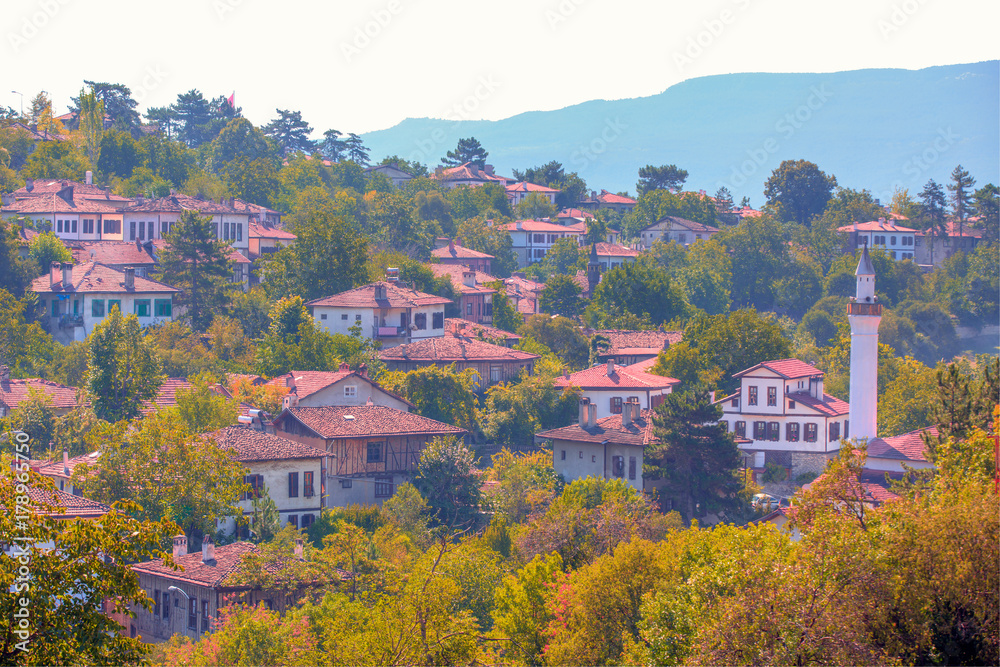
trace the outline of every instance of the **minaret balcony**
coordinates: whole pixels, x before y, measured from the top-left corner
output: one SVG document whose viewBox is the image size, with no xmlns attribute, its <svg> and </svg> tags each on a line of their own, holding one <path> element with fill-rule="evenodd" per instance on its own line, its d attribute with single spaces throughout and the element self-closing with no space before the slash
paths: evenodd
<svg viewBox="0 0 1000 667">
<path fill-rule="evenodd" d="M 853 302 L 847 304 L 847 315 L 858 315 L 881 316 L 882 312 L 882 304 L 878 303 Z"/>
</svg>

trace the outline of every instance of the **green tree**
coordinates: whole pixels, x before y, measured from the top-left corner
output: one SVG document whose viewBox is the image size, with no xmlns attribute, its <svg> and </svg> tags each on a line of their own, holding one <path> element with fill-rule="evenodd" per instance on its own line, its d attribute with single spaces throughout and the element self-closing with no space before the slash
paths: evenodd
<svg viewBox="0 0 1000 667">
<path fill-rule="evenodd" d="M 73 255 L 61 240 L 51 232 L 45 232 L 34 237 L 30 242 L 28 256 L 37 266 L 37 275 L 47 274 L 51 269 L 52 262 L 73 263 Z"/>
<path fill-rule="evenodd" d="M 96 163 L 99 170 L 106 176 L 128 179 L 132 177 L 134 171 L 146 162 L 142 144 L 137 141 L 128 133 L 112 129 L 104 132 L 100 141 L 99 158 Z"/>
<path fill-rule="evenodd" d="M 936 397 L 934 390 L 934 371 L 915 359 L 908 357 L 903 360 L 895 377 L 881 384 L 878 409 L 878 432 L 883 437 L 896 436 L 929 426 L 931 422 L 931 409 Z"/>
<path fill-rule="evenodd" d="M 485 501 L 507 522 L 513 525 L 523 522 L 532 512 L 552 499 L 558 480 L 552 465 L 552 452 L 544 449 L 533 453 L 515 453 L 505 448 L 492 457 L 491 465 L 486 471 L 487 480 L 497 483 L 492 486 L 484 487 Z"/>
<path fill-rule="evenodd" d="M 275 204 L 280 186 L 280 182 L 271 160 L 266 158 L 259 158 L 252 161 L 240 158 L 227 164 L 225 168 L 225 182 L 230 193 L 235 196 L 245 201 L 267 206 Z"/>
<path fill-rule="evenodd" d="M 733 286 L 732 261 L 727 252 L 725 246 L 715 239 L 696 240 L 688 249 L 684 265 L 676 274 L 682 283 L 690 304 L 710 314 L 718 314 L 728 312 L 731 306 L 731 293 Z M 677 245 L 671 242 L 672 247 L 679 249 Z"/>
<path fill-rule="evenodd" d="M 478 402 L 475 392 L 475 370 L 456 371 L 453 364 L 444 368 L 433 365 L 406 372 L 388 372 L 380 378 L 381 384 L 387 389 L 403 396 L 416 406 L 416 412 L 425 417 L 464 428 L 475 436 L 479 430 L 477 410 Z"/>
<path fill-rule="evenodd" d="M 43 448 L 47 456 L 52 457 L 55 453 L 50 449 L 55 437 L 57 419 L 52 398 L 47 394 L 33 387 L 29 387 L 27 398 L 18 405 L 11 413 L 9 417 L 9 425 L 12 430 L 27 433 L 39 454 Z"/>
<path fill-rule="evenodd" d="M 976 191 L 974 196 L 976 212 L 980 219 L 976 223 L 976 227 L 981 230 L 984 242 L 995 244 L 1000 242 L 1000 191 L 995 184 L 989 183 Z"/>
<path fill-rule="evenodd" d="M 489 154 L 473 136 L 469 138 L 460 138 L 455 150 L 447 152 L 445 157 L 441 157 L 441 164 L 450 167 L 458 166 L 467 163 L 472 163 L 472 165 L 480 169 L 485 169 L 485 160 Z"/>
<path fill-rule="evenodd" d="M 0 219 L 0 290 L 3 290 L 17 298 L 21 298 L 35 276 L 35 268 L 27 261 L 21 257 L 20 252 L 21 247 L 19 230 L 16 225 L 6 220 Z"/>
<path fill-rule="evenodd" d="M 542 312 L 572 318 L 579 316 L 583 309 L 580 286 L 570 276 L 563 273 L 558 273 L 549 278 L 539 297 L 539 305 Z"/>
<path fill-rule="evenodd" d="M 822 214 L 837 183 L 836 178 L 821 171 L 816 164 L 803 160 L 785 160 L 772 173 L 766 183 L 764 192 L 768 205 L 775 209 L 782 220 L 791 220 L 808 227 L 813 217 Z"/>
<path fill-rule="evenodd" d="M 514 333 L 523 322 L 521 315 L 515 310 L 513 305 L 506 294 L 506 289 L 502 281 L 487 282 L 484 286 L 497 291 L 492 300 L 493 308 L 493 326 L 508 332 Z"/>
<path fill-rule="evenodd" d="M 662 493 L 676 499 L 685 517 L 690 520 L 709 512 L 723 513 L 737 511 L 745 501 L 739 495 L 743 485 L 737 472 L 741 459 L 732 436 L 719 422 L 722 415 L 721 406 L 713 405 L 706 390 L 670 394 L 662 404 L 656 408 L 653 418 L 654 432 L 659 442 L 648 446 L 643 465 L 651 478 L 663 480 Z"/>
<path fill-rule="evenodd" d="M 952 205 L 952 214 L 959 227 L 959 236 L 963 236 L 964 225 L 970 214 L 974 212 L 974 192 L 975 180 L 967 170 L 963 169 L 961 165 L 957 165 L 951 175 L 952 182 L 947 185 Z"/>
<path fill-rule="evenodd" d="M 774 304 L 775 296 L 774 289 L 776 280 L 785 276 L 791 261 L 788 245 L 783 236 L 781 227 L 773 218 L 767 215 L 746 218 L 734 228 L 727 229 L 714 237 L 726 247 L 732 260 L 733 302 L 736 307 L 752 306 L 761 310 L 770 309 Z"/>
<path fill-rule="evenodd" d="M 216 313 L 224 312 L 229 304 L 230 293 L 233 288 L 231 280 L 233 274 L 229 258 L 231 249 L 228 241 L 216 240 L 211 217 L 200 217 L 195 211 L 185 211 L 171 228 L 166 244 L 159 256 L 159 279 L 183 291 L 175 296 L 176 304 L 186 309 L 183 318 L 196 330 L 205 331 Z"/>
<path fill-rule="evenodd" d="M 360 136 L 354 133 L 350 133 L 344 143 L 347 159 L 360 167 L 366 167 L 369 162 L 369 157 L 370 149 L 364 145 Z"/>
<path fill-rule="evenodd" d="M 586 262 L 586 254 L 575 238 L 565 237 L 556 240 L 552 245 L 541 262 L 530 265 L 529 270 L 536 272 L 544 283 L 550 276 L 563 275 L 571 277 L 575 275 L 577 271 L 585 268 Z"/>
<path fill-rule="evenodd" d="M 648 165 L 639 169 L 639 179 L 636 185 L 638 193 L 640 197 L 654 190 L 665 190 L 677 192 L 681 191 L 689 173 L 674 164 L 658 166 Z"/>
<path fill-rule="evenodd" d="M 551 202 L 548 197 L 538 192 L 531 192 L 516 206 L 516 215 L 518 219 L 534 219 L 551 218 L 555 216 L 558 211 L 556 205 Z"/>
<path fill-rule="evenodd" d="M 558 358 L 572 369 L 577 370 L 583 368 L 589 359 L 589 349 L 588 340 L 576 322 L 564 316 L 531 315 L 518 330 L 519 335 L 528 336 L 550 349 Z"/>
<path fill-rule="evenodd" d="M 105 106 L 92 89 L 89 93 L 81 89 L 77 102 L 79 109 L 77 117 L 79 122 L 79 128 L 84 138 L 87 151 L 87 156 L 92 164 L 99 164 L 99 160 L 104 129 L 105 115 Z"/>
<path fill-rule="evenodd" d="M 682 285 L 661 268 L 650 261 L 641 259 L 610 270 L 604 274 L 592 297 L 593 305 L 607 315 L 622 315 L 628 312 L 640 318 L 647 314 L 653 325 L 659 325 L 675 319 L 684 319 L 692 313 L 691 305 L 687 303 Z"/>
<path fill-rule="evenodd" d="M 213 166 L 217 172 L 224 173 L 227 169 L 228 164 L 240 159 L 250 162 L 268 156 L 269 148 L 265 134 L 248 120 L 242 117 L 238 117 L 229 122 L 212 142 L 211 150 Z"/>
<path fill-rule="evenodd" d="M 111 422 L 131 419 L 139 415 L 143 402 L 153 400 L 163 382 L 162 367 L 151 345 L 145 338 L 135 315 L 124 316 L 114 306 L 108 316 L 96 325 L 90 337 L 90 348 L 88 358 L 88 374 L 86 388 L 96 414 L 100 419 Z"/>
<path fill-rule="evenodd" d="M 934 262 L 935 237 L 942 237 L 947 235 L 947 223 L 945 211 L 946 201 L 944 191 L 932 178 L 925 185 L 920 194 L 921 204 L 920 202 L 918 221 L 922 228 L 931 232 L 927 239 L 930 247 L 930 258 L 932 265 Z"/>
<path fill-rule="evenodd" d="M 78 181 L 83 181 L 86 170 L 92 170 L 93 166 L 86 156 L 82 148 L 69 141 L 47 141 L 39 144 L 28 157 L 20 173 L 22 178 L 41 179 L 64 179 Z"/>
<path fill-rule="evenodd" d="M 13 377 L 38 377 L 52 358 L 54 351 L 54 340 L 31 316 L 33 302 L 29 296 L 19 300 L 5 290 L 0 289 L 0 363 L 9 366 Z"/>
<path fill-rule="evenodd" d="M 213 390 L 214 378 L 205 373 L 190 379 L 193 386 L 189 389 L 179 388 L 176 393 L 176 407 L 174 407 L 188 431 L 195 434 L 213 431 L 235 424 L 240 412 L 239 402 Z"/>
<path fill-rule="evenodd" d="M 470 527 L 475 523 L 479 510 L 481 494 L 481 483 L 473 462 L 473 453 L 457 438 L 439 437 L 431 440 L 424 448 L 414 478 L 414 485 L 426 501 L 436 522 L 449 528 Z"/>
<path fill-rule="evenodd" d="M 520 382 L 494 385 L 487 390 L 486 405 L 483 428 L 489 442 L 515 447 L 522 447 L 532 444 L 535 432 L 563 426 L 572 421 L 578 409 L 578 402 L 581 395 L 579 388 L 560 390 L 553 385 L 557 369 L 543 360 L 536 367 L 535 375 L 522 378 Z"/>
<path fill-rule="evenodd" d="M 458 227 L 457 234 L 463 241 L 464 246 L 493 256 L 491 263 L 491 270 L 494 275 L 500 278 L 509 277 L 518 267 L 517 259 L 512 247 L 512 239 L 504 224 L 494 221 L 494 225 L 488 224 L 485 218 L 473 217 L 464 220 Z M 474 190 L 481 190 L 489 186 L 483 186 Z M 456 214 L 456 219 L 461 219 L 461 215 Z M 465 190 L 465 188 L 456 188 L 456 190 Z"/>
<path fill-rule="evenodd" d="M 84 80 L 84 85 L 90 88 L 90 93 L 102 107 L 102 111 L 99 116 L 102 129 L 105 115 L 110 117 L 113 129 L 129 132 L 133 137 L 137 138 L 141 135 L 140 122 L 140 116 L 136 109 L 138 104 L 132 95 L 131 89 L 124 84 Z M 73 103 L 70 107 L 70 111 L 78 112 L 77 117 L 82 130 L 84 107 L 83 100 L 84 94 L 82 90 L 79 98 L 71 98 Z"/>
<path fill-rule="evenodd" d="M 340 139 L 343 135 L 339 130 L 331 129 L 324 132 L 323 139 L 319 144 L 320 151 L 324 158 L 332 162 L 338 162 L 345 158 L 346 150 L 345 140 Z"/>
<path fill-rule="evenodd" d="M 295 111 L 276 109 L 278 116 L 262 128 L 263 133 L 274 140 L 280 147 L 285 155 L 295 152 L 311 153 L 314 148 L 314 142 L 309 139 L 312 129 L 302 118 L 300 111 Z"/>
<path fill-rule="evenodd" d="M 538 555 L 516 573 L 507 577 L 497 591 L 494 616 L 496 632 L 511 642 L 511 647 L 505 651 L 505 657 L 514 665 L 543 665 L 543 652 L 549 641 L 547 630 L 549 624 L 555 617 L 547 604 L 551 588 L 556 585 L 558 576 L 564 567 L 558 552 L 545 556 Z"/>
<path fill-rule="evenodd" d="M 196 88 L 184 93 L 178 94 L 176 103 L 170 106 L 170 119 L 178 125 L 178 138 L 190 147 L 194 148 L 213 139 L 210 125 L 212 120 L 212 112 L 210 104 Z"/>
</svg>

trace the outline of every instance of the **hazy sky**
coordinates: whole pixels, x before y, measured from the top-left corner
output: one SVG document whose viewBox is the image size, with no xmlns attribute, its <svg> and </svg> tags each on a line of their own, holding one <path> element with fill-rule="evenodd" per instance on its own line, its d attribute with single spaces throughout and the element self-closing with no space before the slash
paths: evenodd
<svg viewBox="0 0 1000 667">
<path fill-rule="evenodd" d="M 681 2 L 643 2 L 636 0 L 508 0 L 503 3 L 448 0 L 276 1 L 270 0 L 4 0 L 0 50 L 0 104 L 20 107 L 19 90 L 27 103 L 39 90 L 49 91 L 60 114 L 85 79 L 126 83 L 140 102 L 140 110 L 172 103 L 179 93 L 197 87 L 207 98 L 234 92 L 245 116 L 258 125 L 272 119 L 276 107 L 300 110 L 318 138 L 328 128 L 358 133 L 391 126 L 407 117 L 500 119 L 525 111 L 554 109 L 597 98 L 612 99 L 652 95 L 682 80 L 698 76 L 738 72 L 823 72 L 875 67 L 918 68 L 999 58 L 1000 1 L 990 0 L 716 0 Z"/>
</svg>

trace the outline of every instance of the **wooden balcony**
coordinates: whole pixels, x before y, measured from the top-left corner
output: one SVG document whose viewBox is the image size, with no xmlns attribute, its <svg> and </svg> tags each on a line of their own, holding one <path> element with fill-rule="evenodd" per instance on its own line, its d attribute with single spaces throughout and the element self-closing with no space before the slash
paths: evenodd
<svg viewBox="0 0 1000 667">
<path fill-rule="evenodd" d="M 847 315 L 868 315 L 881 316 L 882 312 L 882 305 L 879 303 L 852 302 L 847 305 Z"/>
</svg>

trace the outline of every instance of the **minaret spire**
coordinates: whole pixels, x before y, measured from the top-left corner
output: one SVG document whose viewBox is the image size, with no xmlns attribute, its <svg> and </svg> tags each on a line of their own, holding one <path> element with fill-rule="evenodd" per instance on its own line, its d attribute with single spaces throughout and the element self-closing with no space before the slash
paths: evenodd
<svg viewBox="0 0 1000 667">
<path fill-rule="evenodd" d="M 848 305 L 848 315 L 851 331 L 850 387 L 850 432 L 853 437 L 871 439 L 877 436 L 878 333 L 882 308 L 875 295 L 875 270 L 868 251 L 867 238 L 856 270 L 857 285 L 855 298 Z"/>
</svg>

